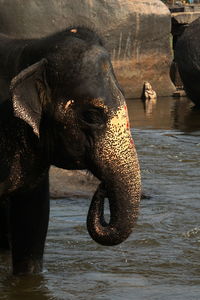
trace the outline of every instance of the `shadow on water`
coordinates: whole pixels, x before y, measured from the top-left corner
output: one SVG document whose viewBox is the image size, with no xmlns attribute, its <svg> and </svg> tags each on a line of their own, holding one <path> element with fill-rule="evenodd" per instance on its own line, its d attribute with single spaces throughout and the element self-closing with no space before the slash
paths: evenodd
<svg viewBox="0 0 200 300">
<path fill-rule="evenodd" d="M 0 298 L 2 300 L 6 299 L 13 300 L 50 300 L 57 299 L 53 297 L 49 291 L 48 287 L 48 283 L 44 276 L 42 274 L 40 275 L 32 275 L 20 276 L 16 277 L 11 275 L 12 274 L 7 274 L 7 276 L 3 275 L 5 276 L 1 276 L 1 280 L 0 291 L 1 289 Z"/>
<path fill-rule="evenodd" d="M 0 255 L 0 300 L 71 300 L 75 299 L 114 300 L 141 300 L 146 299 L 181 300 L 200 299 L 200 212 L 199 189 L 200 165 L 200 111 L 193 110 L 191 102 L 186 98 L 177 99 L 171 98 L 163 98 L 156 101 L 148 101 L 145 106 L 141 100 L 128 100 L 129 113 L 133 136 L 136 144 L 141 166 L 143 189 L 150 197 L 141 201 L 140 215 L 134 232 L 126 242 L 116 247 L 103 247 L 93 242 L 88 235 L 85 224 L 89 201 L 86 196 L 76 198 L 75 196 L 64 199 L 52 200 L 50 222 L 44 259 L 44 272 L 40 275 L 15 277 L 11 275 L 10 264 L 10 256 L 5 253 Z"/>
<path fill-rule="evenodd" d="M 1 253 L 0 260 L 0 300 L 8 299 L 11 300 L 52 300 L 56 299 L 51 294 L 48 288 L 48 283 L 43 274 L 39 274 L 22 276 L 13 276 L 11 268 L 11 258 L 9 252 L 6 251 Z"/>
</svg>

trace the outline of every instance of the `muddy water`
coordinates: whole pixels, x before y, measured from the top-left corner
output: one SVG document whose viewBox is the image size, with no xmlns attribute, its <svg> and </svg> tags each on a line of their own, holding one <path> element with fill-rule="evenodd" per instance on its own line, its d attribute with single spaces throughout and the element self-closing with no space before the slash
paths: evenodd
<svg viewBox="0 0 200 300">
<path fill-rule="evenodd" d="M 200 112 L 192 111 L 190 102 L 185 98 L 180 99 L 164 98 L 155 102 L 149 102 L 146 108 L 140 100 L 128 101 L 133 136 L 138 149 L 142 171 L 143 191 L 150 197 L 142 200 L 139 220 L 134 232 L 129 239 L 120 246 L 104 248 L 91 241 L 86 231 L 85 222 L 89 201 L 86 191 L 81 197 L 71 196 L 66 199 L 51 200 L 51 215 L 44 260 L 44 272 L 40 275 L 20 277 L 16 278 L 11 275 L 9 267 L 10 259 L 8 254 L 1 254 L 0 259 L 0 300 L 23 300 L 100 299 L 108 300 L 173 299 L 200 299 L 200 189 L 199 185 L 200 171 Z M 88 194 L 92 193 L 88 189 Z"/>
</svg>

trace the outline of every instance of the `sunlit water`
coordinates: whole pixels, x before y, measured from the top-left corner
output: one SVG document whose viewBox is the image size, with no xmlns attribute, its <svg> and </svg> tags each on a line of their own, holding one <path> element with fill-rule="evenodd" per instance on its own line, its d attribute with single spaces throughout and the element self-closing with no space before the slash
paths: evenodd
<svg viewBox="0 0 200 300">
<path fill-rule="evenodd" d="M 200 113 L 191 109 L 191 103 L 185 98 L 179 99 L 163 98 L 155 103 L 149 102 L 146 108 L 140 100 L 128 101 L 133 136 L 136 143 L 142 171 L 143 192 L 151 198 L 142 199 L 139 219 L 134 232 L 128 240 L 119 246 L 111 247 L 105 247 L 98 245 L 90 239 L 87 232 L 85 222 L 90 199 L 60 199 L 51 201 L 51 215 L 44 260 L 44 272 L 40 275 L 17 277 L 12 277 L 10 267 L 10 259 L 8 254 L 1 254 L 0 259 L 0 300 L 36 300 L 88 299 L 121 300 L 160 299 L 164 300 L 187 299 L 200 299 L 200 189 L 199 185 L 200 173 Z"/>
</svg>

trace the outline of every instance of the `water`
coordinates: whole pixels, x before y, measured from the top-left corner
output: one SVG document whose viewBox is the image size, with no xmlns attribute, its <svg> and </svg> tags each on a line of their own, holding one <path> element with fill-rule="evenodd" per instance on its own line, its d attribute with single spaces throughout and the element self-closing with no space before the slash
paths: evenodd
<svg viewBox="0 0 200 300">
<path fill-rule="evenodd" d="M 103 247 L 93 242 L 87 234 L 85 223 L 89 202 L 88 197 L 51 200 L 51 215 L 44 259 L 44 272 L 39 275 L 15 277 L 11 275 L 9 255 L 5 253 L 0 256 L 0 300 L 60 300 L 64 299 L 119 300 L 123 299 L 127 300 L 154 299 L 152 300 L 200 299 L 200 198 L 199 194 L 200 162 L 200 112 L 191 110 L 191 103 L 185 98 L 179 99 L 163 98 L 154 103 L 150 102 L 146 110 L 141 100 L 128 101 L 133 136 L 136 144 L 141 165 L 143 189 L 144 193 L 151 198 L 142 199 L 139 219 L 133 234 L 127 241 L 116 247 Z"/>
</svg>

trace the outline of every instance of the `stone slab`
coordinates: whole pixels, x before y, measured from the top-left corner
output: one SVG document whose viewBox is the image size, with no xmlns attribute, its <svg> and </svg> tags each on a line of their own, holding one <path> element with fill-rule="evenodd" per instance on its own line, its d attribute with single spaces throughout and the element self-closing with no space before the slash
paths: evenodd
<svg viewBox="0 0 200 300">
<path fill-rule="evenodd" d="M 70 25 L 85 25 L 96 29 L 104 39 L 106 47 L 110 53 L 116 74 L 125 92 L 126 98 L 136 98 L 141 97 L 144 81 L 149 81 L 159 97 L 170 95 L 174 92 L 174 87 L 169 77 L 169 69 L 172 58 L 172 51 L 170 45 L 171 18 L 170 13 L 166 5 L 161 0 L 136 0 L 132 1 L 128 0 L 87 0 L 83 1 L 79 0 L 28 0 L 24 1 L 20 0 L 0 0 L 0 24 L 1 32 L 17 37 L 27 38 L 34 37 L 41 37 L 66 28 Z"/>
</svg>

